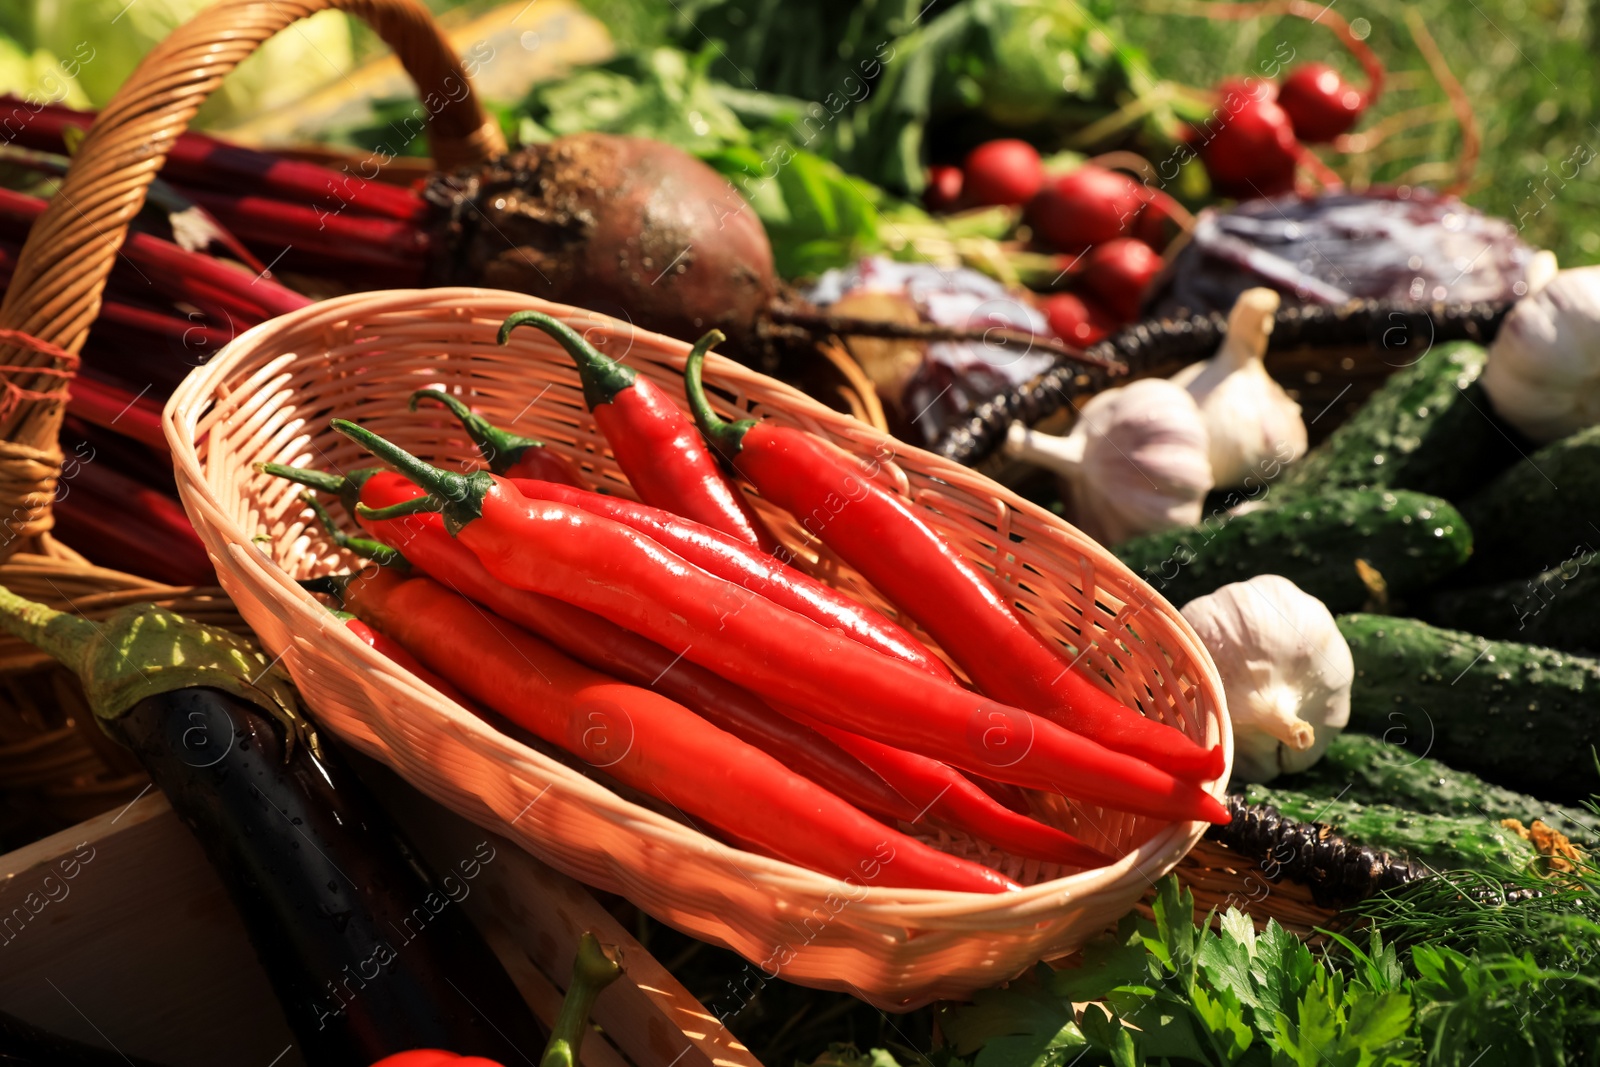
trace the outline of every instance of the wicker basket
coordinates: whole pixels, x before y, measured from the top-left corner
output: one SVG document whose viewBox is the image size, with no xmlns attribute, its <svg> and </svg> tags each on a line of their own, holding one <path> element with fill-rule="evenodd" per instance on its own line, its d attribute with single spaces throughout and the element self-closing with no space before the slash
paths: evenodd
<svg viewBox="0 0 1600 1067">
<path fill-rule="evenodd" d="M 61 608 L 93 612 L 127 601 L 151 599 L 228 618 L 228 609 L 215 590 L 184 590 L 96 567 L 49 537 L 51 510 L 63 464 L 57 440 L 77 354 L 98 312 L 101 293 L 130 223 L 171 147 L 210 92 L 265 39 L 299 19 L 331 7 L 362 17 L 395 49 L 426 102 L 433 153 L 443 167 L 472 163 L 505 149 L 498 129 L 472 96 L 466 72 L 417 0 L 223 0 L 179 28 L 150 53 L 100 115 L 78 148 L 61 191 L 32 229 L 0 308 L 0 545 L 1 584 Z M 9 813 L 0 835 L 25 839 L 124 803 L 145 786 L 136 766 L 103 739 L 87 716 L 74 713 L 76 682 L 23 643 L 4 637 L 0 646 L 0 794 Z"/>
<path fill-rule="evenodd" d="M 490 289 L 446 289 L 361 294 L 325 301 L 249 330 L 183 382 L 164 414 L 182 498 L 240 612 L 291 675 L 324 724 L 443 803 L 585 882 L 624 894 L 662 921 L 737 951 L 770 976 L 854 993 L 882 1007 L 904 1008 L 990 986 L 1041 959 L 1066 953 L 1116 920 L 1199 840 L 1201 823 L 1166 824 L 1036 796 L 1039 816 L 1123 857 L 1110 868 L 1073 874 L 1006 856 L 972 840 L 941 838 L 934 843 L 1002 868 L 1028 888 L 997 896 L 855 887 L 782 862 L 740 852 L 625 799 L 451 703 L 354 639 L 294 580 L 351 565 L 309 521 L 293 485 L 253 472 L 252 463 L 274 461 L 345 470 L 371 461 L 327 426 L 331 414 L 355 420 L 438 463 L 473 465 L 477 454 L 452 422 L 407 413 L 406 397 L 428 383 L 458 391 L 489 418 L 546 441 L 618 493 L 629 492 L 586 410 L 570 358 L 551 338 L 526 330 L 505 348 L 494 343 L 498 325 L 511 311 L 546 309 L 678 396 L 687 345 L 587 312 Z M 1107 676 L 1118 695 L 1208 745 L 1230 741 L 1216 670 L 1179 614 L 1091 539 L 973 472 L 905 445 L 778 382 L 716 356 L 706 374 L 724 412 L 765 416 L 818 433 L 858 456 L 878 458 L 914 507 L 968 557 L 987 567 L 1046 630 L 1077 649 L 1090 636 L 1085 662 Z M 814 574 L 886 610 L 881 598 L 837 559 L 812 557 Z M 779 538 L 804 553 L 813 551 L 795 520 L 755 500 Z"/>
</svg>

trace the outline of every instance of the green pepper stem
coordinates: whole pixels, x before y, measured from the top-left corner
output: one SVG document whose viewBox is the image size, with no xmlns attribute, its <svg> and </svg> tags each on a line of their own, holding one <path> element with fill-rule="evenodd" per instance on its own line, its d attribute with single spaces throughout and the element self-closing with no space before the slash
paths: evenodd
<svg viewBox="0 0 1600 1067">
<path fill-rule="evenodd" d="M 484 470 L 465 475 L 437 468 L 368 430 L 347 420 L 335 419 L 330 423 L 336 431 L 350 438 L 393 466 L 404 476 L 428 492 L 429 497 L 375 510 L 358 504 L 355 510 L 358 517 L 365 519 L 388 519 L 437 510 L 443 515 L 447 531 L 454 535 L 470 522 L 482 516 L 483 499 L 494 486 L 493 476 Z"/>
<path fill-rule="evenodd" d="M 345 475 L 299 468 L 271 462 L 254 464 L 254 469 L 262 473 L 281 478 L 321 491 L 337 495 L 348 510 L 353 510 L 361 488 L 367 480 L 384 469 L 380 467 L 362 468 Z"/>
<path fill-rule="evenodd" d="M 581 937 L 572 972 L 572 979 L 540 1062 L 540 1067 L 577 1067 L 582 1040 L 591 1027 L 590 1018 L 593 1006 L 600 992 L 621 974 L 621 966 L 607 954 L 593 933 L 586 931 Z"/>
<path fill-rule="evenodd" d="M 424 389 L 413 393 L 409 401 L 410 411 L 416 411 L 420 400 L 426 398 L 438 401 L 456 415 L 493 473 L 503 474 L 519 460 L 522 454 L 531 448 L 544 448 L 543 442 L 518 435 L 497 427 L 473 411 L 457 397 L 435 389 Z"/>
<path fill-rule="evenodd" d="M 326 575 L 298 580 L 296 584 L 309 593 L 327 595 L 336 598 L 342 605 L 349 582 L 357 576 L 348 573 L 346 574 Z"/>
<path fill-rule="evenodd" d="M 516 312 L 506 319 L 500 330 L 498 340 L 501 345 L 506 344 L 512 331 L 520 325 L 534 325 L 557 340 L 574 360 L 582 382 L 585 401 L 590 410 L 613 401 L 617 394 L 633 385 L 637 376 L 633 370 L 603 355 L 580 334 L 559 320 L 541 311 Z"/>
<path fill-rule="evenodd" d="M 730 459 L 740 451 L 745 433 L 756 424 L 754 420 L 727 421 L 718 416 L 712 408 L 706 395 L 703 382 L 703 365 L 706 354 L 711 347 L 726 339 L 720 330 L 713 329 L 697 341 L 687 357 L 685 368 L 685 388 L 688 405 L 703 435 L 718 452 Z"/>
<path fill-rule="evenodd" d="M 337 546 L 365 557 L 382 566 L 408 566 L 407 562 L 399 552 L 389 546 L 371 538 L 346 534 L 338 528 L 331 515 L 311 493 L 301 493 L 300 498 L 310 509 Z"/>
</svg>

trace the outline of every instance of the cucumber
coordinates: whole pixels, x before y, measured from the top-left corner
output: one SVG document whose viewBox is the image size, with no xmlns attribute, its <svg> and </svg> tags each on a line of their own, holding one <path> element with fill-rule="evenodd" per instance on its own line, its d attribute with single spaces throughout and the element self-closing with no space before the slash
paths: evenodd
<svg viewBox="0 0 1600 1067">
<path fill-rule="evenodd" d="M 1481 869 L 1491 866 L 1523 867 L 1536 858 L 1537 850 L 1517 834 L 1485 816 L 1455 816 L 1419 813 L 1387 804 L 1367 804 L 1340 797 L 1338 788 L 1322 787 L 1309 791 L 1276 788 L 1252 784 L 1245 788 L 1244 799 L 1251 804 L 1269 804 L 1291 819 L 1326 824 L 1352 844 L 1404 856 L 1438 870 Z"/>
<path fill-rule="evenodd" d="M 1435 625 L 1465 630 L 1494 639 L 1505 639 L 1591 655 L 1600 654 L 1600 555 L 1585 552 L 1533 577 L 1437 593 L 1416 614 Z"/>
<path fill-rule="evenodd" d="M 1591 845 L 1600 841 L 1600 816 L 1554 804 L 1489 783 L 1470 773 L 1454 769 L 1434 759 L 1414 756 L 1408 749 L 1365 734 L 1344 733 L 1334 739 L 1320 760 L 1307 770 L 1278 778 L 1273 785 L 1328 796 L 1339 794 L 1344 801 L 1387 804 L 1424 814 L 1518 820 L 1527 825 L 1537 818 L 1579 844 Z"/>
<path fill-rule="evenodd" d="M 1411 751 L 1474 773 L 1495 784 L 1555 802 L 1581 804 L 1600 791 L 1594 747 L 1600 746 L 1600 662 L 1555 650 L 1488 639 L 1410 619 L 1360 614 L 1339 617 L 1338 624 L 1352 652 L 1355 668 L 1348 730 L 1380 736 Z"/>
<path fill-rule="evenodd" d="M 1463 564 L 1472 550 L 1471 533 L 1453 506 L 1440 499 L 1415 493 L 1374 490 L 1339 490 L 1318 498 L 1275 502 L 1271 496 L 1255 511 L 1219 513 L 1198 525 L 1142 536 L 1114 548 L 1115 553 L 1169 600 L 1179 605 L 1227 584 L 1262 574 L 1281 574 L 1336 612 L 1358 610 L 1371 596 L 1354 563 L 1363 559 L 1381 574 L 1392 593 L 1421 589 Z"/>
<path fill-rule="evenodd" d="M 1523 462 L 1519 462 L 1462 503 L 1461 510 L 1476 535 L 1478 557 L 1461 577 L 1479 583 L 1539 573 L 1585 553 L 1592 555 L 1600 544 L 1600 425 L 1572 435 L 1536 451 Z"/>
<path fill-rule="evenodd" d="M 1414 363 L 1394 372 L 1356 413 L 1319 446 L 1290 466 L 1273 488 L 1298 496 L 1313 495 L 1335 488 L 1374 488 L 1405 489 L 1453 499 L 1471 492 L 1521 457 L 1513 434 L 1499 424 L 1477 380 L 1487 362 L 1484 348 L 1469 342 L 1451 342 L 1431 349 Z"/>
</svg>

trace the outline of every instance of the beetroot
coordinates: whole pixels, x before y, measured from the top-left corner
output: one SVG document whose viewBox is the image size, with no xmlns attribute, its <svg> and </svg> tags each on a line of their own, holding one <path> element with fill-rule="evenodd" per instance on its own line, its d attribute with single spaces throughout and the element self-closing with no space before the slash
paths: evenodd
<svg viewBox="0 0 1600 1067">
<path fill-rule="evenodd" d="M 1302 151 L 1287 113 L 1272 98 L 1272 85 L 1266 82 L 1226 81 L 1219 88 L 1221 103 L 1213 120 L 1192 132 L 1194 140 L 1200 142 L 1200 155 L 1217 193 L 1241 199 L 1271 196 L 1291 191 L 1295 184 L 1295 171 Z"/>
<path fill-rule="evenodd" d="M 514 290 L 623 317 L 642 328 L 692 340 L 716 326 L 736 345 L 751 343 L 777 288 L 771 248 L 760 220 L 724 177 L 678 148 L 641 138 L 582 133 L 515 151 L 483 167 L 434 177 L 424 194 L 437 207 L 428 273 L 431 285 L 480 285 Z"/>
<path fill-rule="evenodd" d="M 934 165 L 929 168 L 928 183 L 923 194 L 924 205 L 931 211 L 942 212 L 953 210 L 961 200 L 963 188 L 963 173 L 960 168 L 947 165 Z"/>
<path fill-rule="evenodd" d="M 1367 104 L 1363 94 L 1348 84 L 1336 70 L 1324 63 L 1308 63 L 1298 67 L 1289 73 L 1279 88 L 1276 102 L 1289 116 L 1295 135 L 1304 143 L 1326 143 L 1349 131 L 1358 120 Z"/>
<path fill-rule="evenodd" d="M 1097 307 L 1086 303 L 1079 295 L 1063 292 L 1054 294 L 1045 299 L 1043 306 L 1052 331 L 1066 343 L 1080 347 L 1092 345 L 1107 336 L 1117 324 L 1111 317 Z"/>
<path fill-rule="evenodd" d="M 1083 285 L 1119 320 L 1127 322 L 1137 319 L 1142 295 L 1162 267 L 1161 257 L 1144 242 L 1131 238 L 1119 238 L 1097 246 L 1089 252 L 1083 264 Z"/>
<path fill-rule="evenodd" d="M 1029 204 L 1027 217 L 1037 236 L 1048 245 L 1063 250 L 1078 250 L 1123 236 L 1129 231 L 1145 202 L 1146 196 L 1141 186 L 1126 175 L 1092 165 L 1085 165 L 1049 183 Z"/>
<path fill-rule="evenodd" d="M 980 145 L 968 154 L 962 169 L 964 191 L 967 202 L 977 206 L 1025 204 L 1037 194 L 1045 181 L 1044 168 L 1038 152 L 1027 142 L 1015 139 L 998 139 Z"/>
</svg>

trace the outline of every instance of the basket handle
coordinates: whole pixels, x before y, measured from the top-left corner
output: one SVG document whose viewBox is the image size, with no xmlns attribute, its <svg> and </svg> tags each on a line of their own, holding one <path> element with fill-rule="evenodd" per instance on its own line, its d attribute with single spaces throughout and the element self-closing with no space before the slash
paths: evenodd
<svg viewBox="0 0 1600 1067">
<path fill-rule="evenodd" d="M 57 440 L 75 357 L 98 313 L 105 284 L 128 230 L 169 150 L 220 81 L 271 36 L 299 20 L 330 7 L 364 19 L 395 52 L 427 103 L 429 146 L 442 170 L 482 161 L 506 150 L 502 134 L 473 94 L 467 73 L 427 10 L 416 0 L 221 0 L 169 34 L 143 60 L 95 120 L 75 154 L 60 190 L 30 231 L 0 309 L 0 330 L 20 331 L 27 340 L 0 331 L 0 551 L 1 562 L 30 537 L 51 528 L 50 506 L 62 462 Z"/>
</svg>

